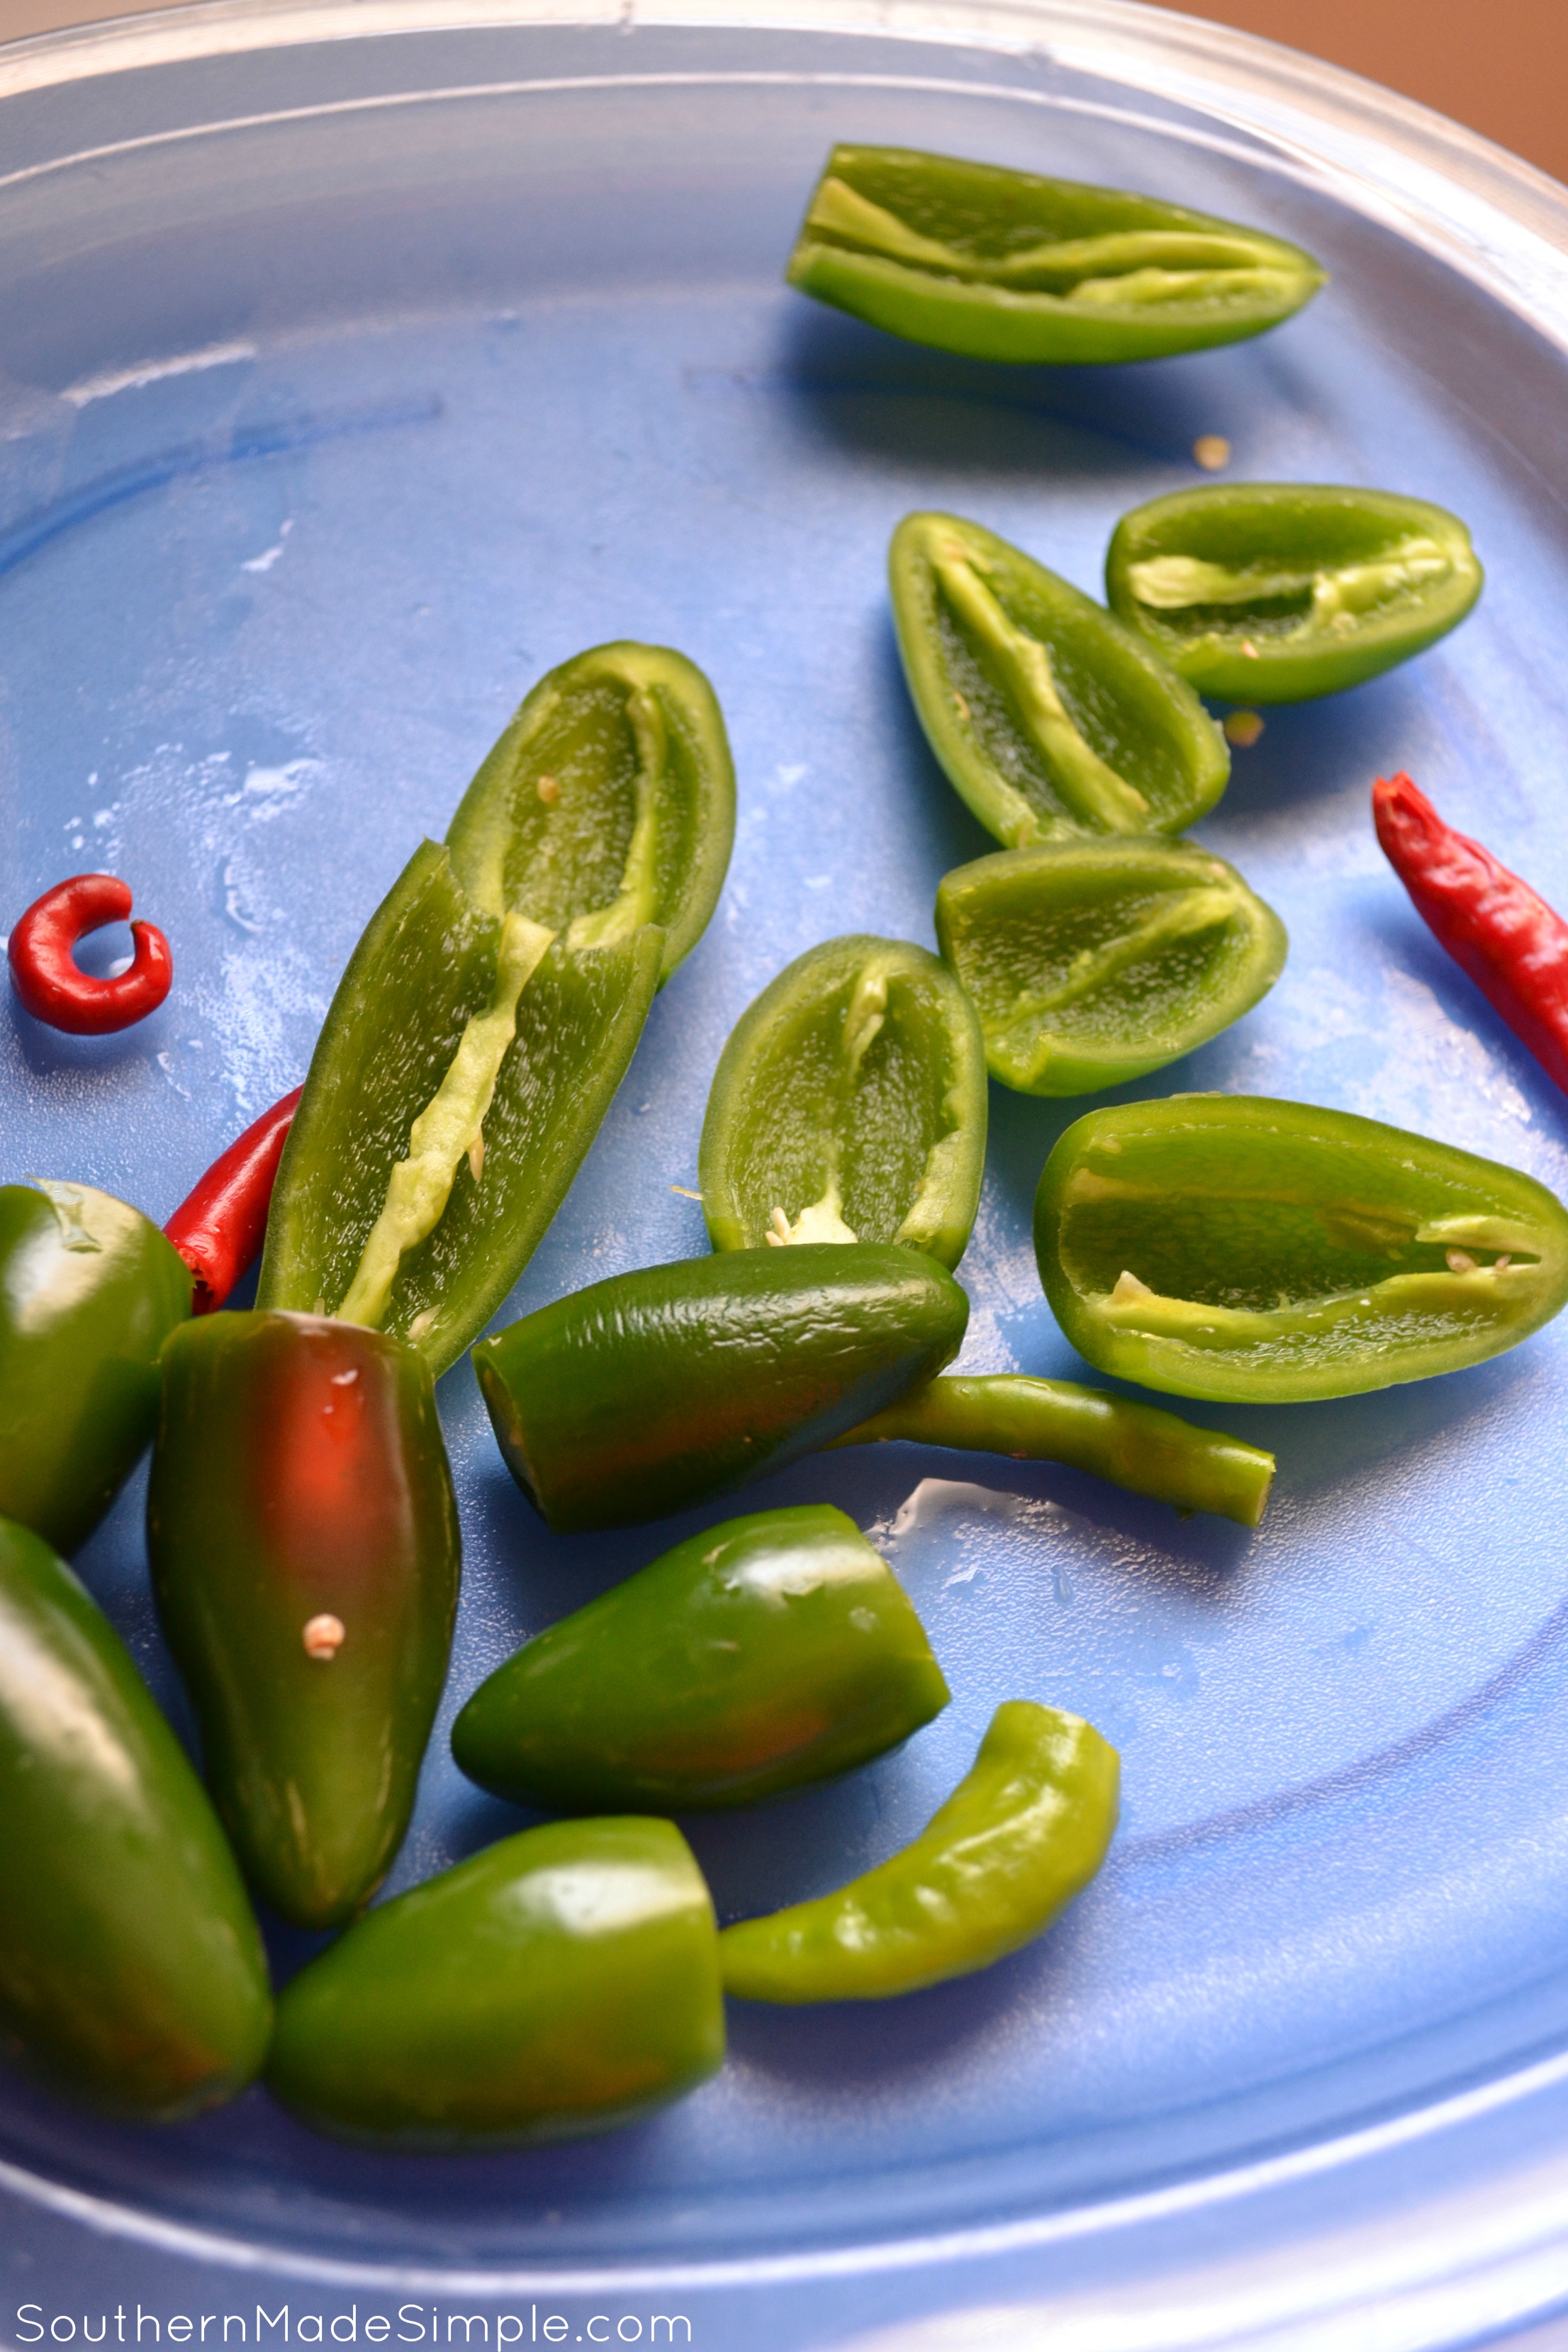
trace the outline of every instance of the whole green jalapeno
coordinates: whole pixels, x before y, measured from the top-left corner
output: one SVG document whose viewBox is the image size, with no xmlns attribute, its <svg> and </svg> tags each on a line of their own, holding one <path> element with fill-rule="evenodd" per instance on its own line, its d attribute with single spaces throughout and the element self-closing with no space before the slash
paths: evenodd
<svg viewBox="0 0 1568 2352">
<path fill-rule="evenodd" d="M 975 816 L 1005 847 L 1021 848 L 1067 835 L 1177 833 L 1218 801 L 1229 776 L 1229 753 L 1223 735 L 1193 690 L 1137 634 L 1067 582 L 976 522 L 941 513 L 915 513 L 899 524 L 889 550 L 889 582 L 900 653 L 917 713 L 937 760 Z"/>
<path fill-rule="evenodd" d="M 237 2094 L 261 2068 L 272 2017 L 265 1953 L 237 1870 L 195 1771 L 116 1633 L 72 1574 L 35 1533 L 0 1519 L 0 2020 L 11 2042 L 54 2086 L 108 2111 L 145 2121 L 184 2117 Z"/>
<path fill-rule="evenodd" d="M 1012 1700 L 997 1707 L 971 1771 L 914 1843 L 836 1893 L 725 1928 L 719 1940 L 724 1988 L 730 1994 L 782 2003 L 875 1999 L 916 1990 L 990 1965 L 1035 1938 L 1093 1877 L 1104 1858 L 1117 1822 L 1120 1769 L 1116 1751 L 1082 1718 L 1031 1702 Z"/>
<path fill-rule="evenodd" d="M 903 149 L 838 144 L 832 152 L 788 265 L 787 279 L 801 289 L 906 339 L 978 358 L 1009 362 L 1107 362 L 1165 356 L 1250 337 L 1293 315 L 1325 281 L 1322 268 L 1303 250 L 1263 233 L 1143 195 Z"/>
<path fill-rule="evenodd" d="M 284 1917 L 311 1928 L 336 1926 L 353 1916 L 380 1883 L 403 1837 L 447 1664 L 460 1570 L 458 1519 L 428 1367 L 418 1352 L 383 1334 L 335 1320 L 263 1311 L 216 1315 L 186 1324 L 169 1345 L 148 1502 L 148 1540 L 158 1612 L 198 1714 L 209 1786 L 247 1876 Z"/>
<path fill-rule="evenodd" d="M 1436 505 L 1391 492 L 1320 485 L 1226 483 L 1172 493 L 1135 509 L 1118 523 L 1106 559 L 1107 594 L 1117 614 L 1203 694 L 1245 703 L 1290 702 L 1334 692 L 1376 676 L 1428 646 L 1464 619 L 1480 594 L 1484 578 L 1464 523 Z"/>
<path fill-rule="evenodd" d="M 584 1811 L 717 1810 L 747 1805 L 851 1769 L 902 1741 L 947 1705 L 949 1691 L 915 1611 L 881 1556 L 840 1510 L 807 1505 L 738 1518 L 689 1538 L 622 1584 L 531 1641 L 471 1696 L 453 1726 L 452 1752 L 461 1770 L 492 1792 L 542 1810 Z"/>
<path fill-rule="evenodd" d="M 1096 1368 L 1176 1394 L 1237 1402 L 1276 1402 L 1354 1394 L 1471 1365 L 1515 1345 L 1555 1315 L 1568 1298 L 1568 1211 L 1533 1178 L 1471 1153 L 1345 1112 L 1253 1097 L 1192 1095 L 1092 1111 L 1064 1133 L 1044 1168 L 1035 1210 L 1036 1249 L 1046 1293 L 1065 1335 Z"/>
<path fill-rule="evenodd" d="M 477 774 L 441 845 L 424 843 L 370 922 L 329 1009 L 279 1171 L 258 1295 L 260 1306 L 333 1315 L 388 1331 L 417 1348 L 438 1374 L 454 1362 L 514 1285 L 564 1195 L 628 1064 L 657 987 L 700 936 L 721 888 L 733 833 L 733 773 L 719 705 L 700 671 L 668 649 L 616 643 L 574 657 L 536 685 Z"/>
<path fill-rule="evenodd" d="M 599 2132 L 633 2121 L 695 2088 L 722 2063 L 724 2033 L 714 1917 L 707 1888 L 687 1845 L 669 1822 L 629 1817 L 551 1824 L 514 1834 L 368 1913 L 284 1989 L 267 2071 L 271 2090 L 309 2123 L 337 2137 L 411 2149 L 478 2150 Z"/>
<path fill-rule="evenodd" d="M 1055 844 L 986 856 L 947 874 L 939 887 L 935 921 L 941 949 L 979 1011 L 988 1069 L 1003 1083 L 1024 1093 L 1061 1097 L 1120 1084 L 1163 1066 L 1230 1026 L 1268 991 L 1283 967 L 1289 944 L 1282 923 L 1230 865 L 1192 844 L 1142 839 Z"/>
<path fill-rule="evenodd" d="M 987 1102 L 981 1031 L 969 998 L 937 957 L 911 943 L 854 934 L 810 949 L 772 981 L 738 1022 L 720 1056 L 700 1138 L 700 1181 L 710 1238 L 719 1251 L 816 1241 L 900 1243 L 954 1266 L 964 1252 L 976 1213 L 984 1168 Z"/>
<path fill-rule="evenodd" d="M 937 1261 L 898 1245 L 805 1244 L 786 1249 L 731 1252 L 640 1269 L 591 1286 L 536 1311 L 475 1347 L 472 1360 L 501 1452 L 514 1477 L 552 1529 L 563 1532 L 650 1520 L 724 1494 L 822 1445 L 941 1370 L 958 1352 L 968 1318 L 968 1298 Z"/>
<path fill-rule="evenodd" d="M 899 1440 L 1068 1465 L 1186 1513 L 1203 1509 L 1255 1528 L 1261 1522 L 1276 1469 L 1275 1456 L 1244 1442 L 1191 1423 L 1162 1409 L 1070 1382 L 1012 1374 L 942 1376 L 900 1399 L 833 1444 L 837 1446 Z"/>
<path fill-rule="evenodd" d="M 74 1551 L 97 1525 L 152 1437 L 158 1405 L 160 1350 L 168 1335 L 191 1313 L 192 1276 L 174 1248 L 145 1217 L 124 1202 L 86 1185 L 39 1180 L 0 1187 L 0 1513 L 33 1529 L 59 1552 Z"/>
</svg>

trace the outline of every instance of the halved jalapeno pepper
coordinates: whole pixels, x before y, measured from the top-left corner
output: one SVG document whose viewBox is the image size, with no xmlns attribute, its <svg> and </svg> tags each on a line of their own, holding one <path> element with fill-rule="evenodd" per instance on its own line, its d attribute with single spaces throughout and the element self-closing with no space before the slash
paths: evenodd
<svg viewBox="0 0 1568 2352">
<path fill-rule="evenodd" d="M 905 1739 L 948 1704 L 948 1689 L 915 1610 L 881 1556 L 841 1510 L 817 1504 L 757 1514 L 700 1532 L 529 1643 L 470 1696 L 453 1727 L 452 1752 L 462 1771 L 495 1793 L 542 1810 L 671 1811 L 742 1807 L 847 1770 Z"/>
<path fill-rule="evenodd" d="M 1311 485 L 1226 483 L 1172 493 L 1135 509 L 1117 524 L 1106 559 L 1107 594 L 1112 608 L 1204 694 L 1244 703 L 1289 702 L 1333 692 L 1376 676 L 1430 646 L 1466 616 L 1480 593 L 1484 577 L 1464 523 L 1438 506 L 1393 492 Z"/>
<path fill-rule="evenodd" d="M 1251 337 L 1295 313 L 1324 282 L 1324 271 L 1305 251 L 1267 234 L 1136 194 L 899 148 L 840 145 L 833 150 L 788 265 L 787 278 L 803 290 L 908 339 L 979 358 L 1016 362 L 1121 362 L 1168 355 Z"/>
<path fill-rule="evenodd" d="M 966 994 L 937 957 L 911 943 L 854 934 L 808 950 L 774 980 L 742 1015 L 725 1045 L 713 1079 L 701 1139 L 699 1178 L 710 1237 L 719 1250 L 818 1241 L 900 1243 L 953 1266 L 962 1255 L 974 1222 L 984 1167 L 987 1104 L 980 1026 Z"/>
<path fill-rule="evenodd" d="M 514 1284 L 563 1197 L 633 1053 L 657 987 L 701 931 L 721 887 L 733 827 L 733 780 L 722 721 L 708 682 L 684 657 L 661 648 L 612 644 L 566 663 L 537 685 L 473 781 L 442 846 L 424 843 L 370 922 L 330 1007 L 279 1171 L 258 1296 L 260 1306 L 328 1314 L 385 1329 L 417 1348 L 437 1374 L 454 1361 Z"/>
<path fill-rule="evenodd" d="M 1191 1095 L 1091 1111 L 1063 1134 L 1043 1171 L 1035 1209 L 1036 1248 L 1046 1293 L 1067 1338 L 1099 1369 L 1173 1393 L 1236 1402 L 1284 1402 L 1354 1394 L 1470 1365 L 1510 1348 L 1552 1318 L 1568 1299 L 1568 1210 L 1530 1176 L 1456 1148 L 1344 1112 L 1247 1096 Z"/>
<path fill-rule="evenodd" d="M 1064 835 L 1175 833 L 1215 803 L 1229 776 L 1226 740 L 1192 689 L 1131 630 L 1067 582 L 979 524 L 943 513 L 915 513 L 899 524 L 889 549 L 889 582 L 900 649 L 912 698 L 932 750 L 954 787 L 984 825 L 1008 847 L 1025 847 Z"/>
<path fill-rule="evenodd" d="M 719 1938 L 724 1988 L 731 1994 L 783 2003 L 881 1998 L 921 1989 L 987 1966 L 1033 1939 L 1092 1878 L 1104 1858 L 1118 1820 L 1120 1769 L 1117 1753 L 1084 1719 L 1027 1700 L 998 1706 L 970 1772 L 912 1844 L 834 1894 L 726 1928 Z"/>
<path fill-rule="evenodd" d="M 937 894 L 936 928 L 942 952 L 979 1010 L 988 1069 L 1005 1085 L 1026 1093 L 1061 1097 L 1120 1084 L 1161 1067 L 1225 1030 L 1262 997 L 1283 968 L 1288 944 L 1282 923 L 1230 865 L 1192 844 L 1147 839 L 1065 843 L 984 856 L 943 877 Z"/>
</svg>

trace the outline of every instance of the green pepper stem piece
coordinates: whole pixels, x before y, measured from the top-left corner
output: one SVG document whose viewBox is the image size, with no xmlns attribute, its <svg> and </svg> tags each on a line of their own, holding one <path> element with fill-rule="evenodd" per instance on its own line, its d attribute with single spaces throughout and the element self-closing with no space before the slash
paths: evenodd
<svg viewBox="0 0 1568 2352">
<path fill-rule="evenodd" d="M 835 1442 L 837 1446 L 895 1440 L 981 1451 L 1018 1459 L 1058 1461 L 1183 1511 L 1206 1511 L 1255 1529 L 1262 1521 L 1276 1469 L 1274 1455 L 1235 1438 L 1194 1425 L 1166 1411 L 1076 1383 L 1010 1375 L 941 1376 Z"/>
<path fill-rule="evenodd" d="M 1025 728 L 1037 744 L 1052 773 L 1052 779 L 1074 815 L 1093 829 L 1137 833 L 1149 823 L 1149 801 L 1094 752 L 1068 712 L 1058 692 L 1046 644 L 1013 625 L 981 577 L 967 550 L 955 546 L 934 556 L 932 567 L 937 582 L 953 611 L 991 655 Z"/>
<path fill-rule="evenodd" d="M 274 2094 L 316 2127 L 347 2139 L 404 2148 L 479 2151 L 607 2130 L 633 2121 L 693 2089 L 723 2062 L 724 2023 L 712 1904 L 692 1853 L 671 1822 L 634 1817 L 552 1823 L 508 1837 L 366 1914 L 284 1989 L 267 2072 Z"/>
<path fill-rule="evenodd" d="M 403 1256 L 428 1236 L 445 1212 L 459 1162 L 479 1145 L 501 1064 L 516 1034 L 518 1000 L 553 940 L 555 934 L 513 910 L 502 918 L 493 994 L 488 1006 L 469 1016 L 456 1054 L 436 1094 L 410 1127 L 408 1157 L 394 1164 L 384 1204 L 364 1246 L 355 1276 L 337 1311 L 343 1319 L 373 1326 L 381 1324 Z M 482 1181 L 482 1158 L 474 1181 Z"/>
<path fill-rule="evenodd" d="M 668 1812 L 751 1805 L 852 1769 L 905 1739 L 948 1704 L 948 1689 L 914 1608 L 882 1557 L 842 1511 L 819 1504 L 760 1513 L 703 1530 L 527 1643 L 469 1697 L 452 1729 L 453 1757 L 467 1776 L 500 1796 L 546 1811 Z"/>
<path fill-rule="evenodd" d="M 783 2003 L 882 1998 L 921 1989 L 990 1965 L 1036 1937 L 1099 1871 L 1117 1823 L 1120 1769 L 1117 1753 L 1087 1721 L 1059 1710 L 1016 1699 L 998 1706 L 970 1772 L 912 1843 L 835 1894 L 724 1929 L 718 1942 L 726 1992 Z"/>
</svg>

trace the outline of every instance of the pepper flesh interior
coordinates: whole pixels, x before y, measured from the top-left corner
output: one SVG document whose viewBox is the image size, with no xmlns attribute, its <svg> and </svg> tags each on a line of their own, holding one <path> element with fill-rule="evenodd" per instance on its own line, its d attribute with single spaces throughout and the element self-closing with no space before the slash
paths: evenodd
<svg viewBox="0 0 1568 2352">
<path fill-rule="evenodd" d="M 1311 629 L 1352 630 L 1365 615 L 1447 578 L 1455 569 L 1450 552 L 1426 535 L 1410 537 L 1380 559 L 1313 566 L 1272 562 L 1228 565 L 1196 557 L 1163 554 L 1129 565 L 1128 580 L 1140 604 L 1204 633 L 1216 607 L 1225 611 L 1226 626 L 1235 626 L 1229 608 L 1238 608 L 1250 625 L 1279 634 L 1303 633 Z"/>
</svg>

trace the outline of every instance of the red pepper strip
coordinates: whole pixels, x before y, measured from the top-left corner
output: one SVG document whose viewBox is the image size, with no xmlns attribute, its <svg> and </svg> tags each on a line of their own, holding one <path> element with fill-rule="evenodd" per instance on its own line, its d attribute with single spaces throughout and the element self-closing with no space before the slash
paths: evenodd
<svg viewBox="0 0 1568 2352">
<path fill-rule="evenodd" d="M 71 950 L 84 934 L 130 916 L 133 896 L 128 884 L 111 875 L 89 874 L 68 878 L 46 892 L 26 909 L 11 932 L 7 950 L 13 987 L 22 1004 L 35 1018 L 59 1030 L 79 1034 L 103 1034 L 125 1029 L 154 1011 L 167 997 L 174 975 L 171 953 L 163 932 L 146 921 L 132 923 L 134 957 L 128 970 L 115 977 L 94 977 L 79 970 Z"/>
<path fill-rule="evenodd" d="M 281 1152 L 303 1088 L 296 1088 L 262 1115 L 217 1159 L 164 1226 L 163 1233 L 196 1277 L 192 1313 L 205 1315 L 220 1307 L 259 1252 Z"/>
<path fill-rule="evenodd" d="M 1568 923 L 1481 845 L 1448 827 L 1407 775 L 1374 783 L 1373 812 L 1378 839 L 1419 912 L 1440 942 L 1481 989 L 1492 1005 L 1560 1087 L 1568 1093 Z"/>
</svg>

